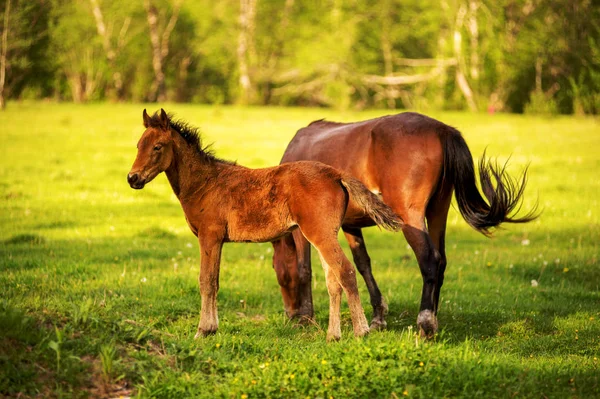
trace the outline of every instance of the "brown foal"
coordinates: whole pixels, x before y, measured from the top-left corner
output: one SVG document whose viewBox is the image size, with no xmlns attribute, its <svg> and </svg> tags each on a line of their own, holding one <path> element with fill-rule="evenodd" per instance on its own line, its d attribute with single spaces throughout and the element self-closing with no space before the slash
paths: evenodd
<svg viewBox="0 0 600 399">
<path fill-rule="evenodd" d="M 417 320 L 422 335 L 431 336 L 438 330 L 437 316 L 440 292 L 446 267 L 445 240 L 446 222 L 453 192 L 456 197 L 459 211 L 469 225 L 486 235 L 495 227 L 504 222 L 515 223 L 529 222 L 537 217 L 535 209 L 519 219 L 511 215 L 519 209 L 526 181 L 526 172 L 519 183 L 505 173 L 505 169 L 486 161 L 484 153 L 479 165 L 479 178 L 486 202 L 478 190 L 472 155 L 460 132 L 444 123 L 420 114 L 407 112 L 354 123 L 335 123 L 321 120 L 299 130 L 286 149 L 281 163 L 304 160 L 319 161 L 350 174 L 364 183 L 367 188 L 380 196 L 404 221 L 402 230 L 417 259 L 423 280 L 420 310 Z M 311 318 L 313 314 L 311 287 L 310 245 L 301 234 L 295 232 L 273 243 L 275 249 L 273 261 L 281 288 L 287 313 L 290 317 Z M 371 328 L 380 328 L 386 325 L 384 318 L 387 308 L 371 270 L 371 261 L 360 229 L 374 224 L 350 202 L 342 227 L 351 249 L 356 266 L 366 282 L 374 312 Z"/>
<path fill-rule="evenodd" d="M 350 199 L 357 205 L 357 211 L 384 228 L 397 231 L 401 226 L 401 220 L 380 200 L 357 180 L 329 166 L 316 162 L 295 162 L 265 169 L 251 169 L 219 159 L 200 146 L 200 138 L 196 129 L 181 121 L 174 121 L 162 110 L 151 117 L 143 110 L 143 124 L 146 129 L 139 140 L 137 156 L 128 177 L 129 185 L 135 189 L 141 189 L 164 170 L 173 190 L 180 202 L 190 229 L 198 238 L 201 256 L 199 283 L 201 295 L 201 313 L 196 338 L 216 332 L 218 323 L 216 298 L 219 285 L 219 271 L 222 246 L 227 242 L 270 242 L 298 229 L 317 250 L 325 272 L 330 301 L 330 310 L 327 340 L 336 340 L 341 337 L 340 320 L 340 308 L 342 289 L 347 297 L 355 336 L 363 336 L 370 330 L 360 301 L 354 269 L 340 247 L 337 236 Z"/>
</svg>

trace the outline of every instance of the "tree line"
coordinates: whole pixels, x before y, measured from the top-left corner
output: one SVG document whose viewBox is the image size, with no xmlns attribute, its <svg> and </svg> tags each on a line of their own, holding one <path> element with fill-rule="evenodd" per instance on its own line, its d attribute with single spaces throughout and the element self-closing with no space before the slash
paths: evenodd
<svg viewBox="0 0 600 399">
<path fill-rule="evenodd" d="M 461 109 L 516 112 L 597 114 L 600 110 L 600 8 L 597 0 L 187 0 L 0 0 L 0 107 L 4 107 L 6 99 L 54 99 L 60 101 L 166 101 L 220 104 L 305 105 L 360 109 L 370 107 L 436 109 Z"/>
</svg>

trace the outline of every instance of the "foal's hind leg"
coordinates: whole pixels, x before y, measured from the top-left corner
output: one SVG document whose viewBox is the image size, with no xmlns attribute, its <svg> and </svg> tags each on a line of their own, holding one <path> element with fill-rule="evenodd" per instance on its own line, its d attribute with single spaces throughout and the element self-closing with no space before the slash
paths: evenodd
<svg viewBox="0 0 600 399">
<path fill-rule="evenodd" d="M 388 311 L 388 306 L 384 299 L 372 274 L 371 261 L 367 251 L 361 229 L 355 228 L 343 227 L 343 231 L 351 249 L 355 265 L 361 274 L 369 291 L 371 304 L 373 308 L 373 318 L 370 327 L 372 329 L 384 329 L 387 325 L 384 318 Z"/>
<path fill-rule="evenodd" d="M 330 299 L 328 328 L 327 333 L 327 341 L 338 341 L 341 337 L 341 317 L 340 313 L 341 301 L 342 287 L 337 278 L 333 274 L 325 259 L 320 255 L 321 262 L 326 278 L 327 287 Z"/>
<path fill-rule="evenodd" d="M 330 296 L 330 319 L 328 333 L 328 340 L 335 339 L 339 339 L 341 333 L 339 325 L 340 303 L 340 286 L 345 292 L 347 297 L 355 336 L 359 337 L 366 335 L 369 331 L 368 323 L 361 304 L 357 284 L 356 275 L 353 267 L 344 254 L 342 249 L 335 235 L 330 238 L 325 240 L 316 239 L 312 241 L 310 236 L 307 237 L 318 251 L 323 263 L 326 273 L 327 285 Z"/>
</svg>

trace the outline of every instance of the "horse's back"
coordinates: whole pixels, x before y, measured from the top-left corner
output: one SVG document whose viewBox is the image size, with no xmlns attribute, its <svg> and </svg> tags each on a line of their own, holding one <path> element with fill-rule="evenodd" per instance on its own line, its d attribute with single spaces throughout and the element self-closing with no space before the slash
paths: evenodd
<svg viewBox="0 0 600 399">
<path fill-rule="evenodd" d="M 373 192 L 382 194 L 384 201 L 389 204 L 398 203 L 399 208 L 416 206 L 423 209 L 435 189 L 443 166 L 443 151 L 440 137 L 448 132 L 452 128 L 436 120 L 417 113 L 407 112 L 354 123 L 339 123 L 324 121 L 316 121 L 299 130 L 288 146 L 282 159 L 282 163 L 304 160 L 319 161 L 349 173 L 361 181 Z M 353 219 L 358 224 L 364 224 L 364 216 L 351 202 L 346 218 L 352 224 Z"/>
</svg>

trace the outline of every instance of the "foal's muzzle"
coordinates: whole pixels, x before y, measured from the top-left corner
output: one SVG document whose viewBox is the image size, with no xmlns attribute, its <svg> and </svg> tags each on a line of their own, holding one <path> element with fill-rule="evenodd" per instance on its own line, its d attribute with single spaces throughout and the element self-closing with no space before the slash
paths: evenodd
<svg viewBox="0 0 600 399">
<path fill-rule="evenodd" d="M 138 173 L 129 173 L 127 177 L 127 180 L 131 188 L 137 189 L 141 189 L 145 186 L 145 182 L 143 178 L 142 180 Z"/>
</svg>

